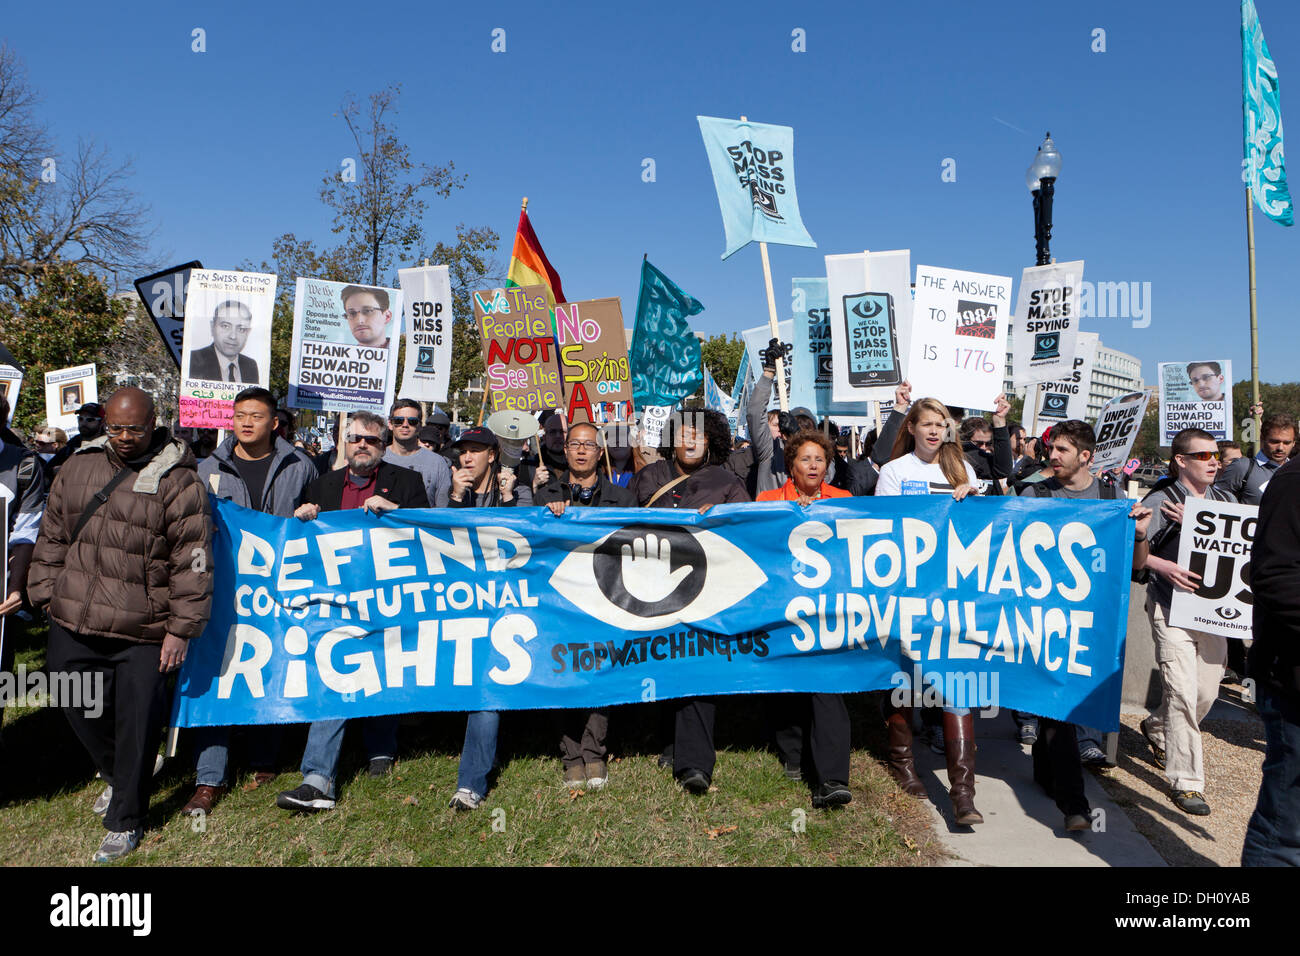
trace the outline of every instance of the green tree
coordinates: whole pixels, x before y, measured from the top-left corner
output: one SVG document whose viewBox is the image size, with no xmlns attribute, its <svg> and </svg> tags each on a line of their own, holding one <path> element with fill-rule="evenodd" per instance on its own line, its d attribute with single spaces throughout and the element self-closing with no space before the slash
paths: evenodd
<svg viewBox="0 0 1300 956">
<path fill-rule="evenodd" d="M 701 351 L 702 363 L 710 372 L 718 386 L 723 390 L 729 392 L 733 391 L 739 366 L 745 347 L 744 342 L 733 332 L 729 337 L 724 334 L 716 334 L 701 340 Z"/>
<path fill-rule="evenodd" d="M 98 389 L 105 398 L 115 385 L 109 366 L 104 361 L 106 347 L 118 341 L 128 308 L 122 300 L 109 297 L 102 279 L 67 261 L 46 266 L 41 272 L 39 282 L 19 303 L 0 301 L 0 337 L 24 368 L 24 380 L 15 415 L 15 424 L 29 430 L 45 419 L 44 376 L 46 372 L 98 360 Z"/>
</svg>

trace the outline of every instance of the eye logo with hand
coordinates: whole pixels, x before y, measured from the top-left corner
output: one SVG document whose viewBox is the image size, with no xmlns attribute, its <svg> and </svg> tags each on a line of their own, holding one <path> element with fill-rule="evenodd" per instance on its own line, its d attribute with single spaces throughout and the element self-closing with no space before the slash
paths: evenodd
<svg viewBox="0 0 1300 956">
<path fill-rule="evenodd" d="M 628 525 L 570 553 L 553 572 L 550 583 L 564 597 L 581 610 L 606 623 L 623 629 L 641 630 L 703 620 L 730 608 L 767 582 L 764 574 L 742 550 L 715 533 L 661 525 Z"/>
<path fill-rule="evenodd" d="M 875 317 L 880 314 L 882 310 L 882 306 L 877 299 L 864 295 L 854 304 L 850 307 L 850 311 L 854 314 L 865 319 L 870 319 Z"/>
<path fill-rule="evenodd" d="M 1240 609 L 1225 606 L 1214 609 L 1216 613 L 1225 620 L 1234 620 L 1240 617 L 1241 613 Z"/>
</svg>

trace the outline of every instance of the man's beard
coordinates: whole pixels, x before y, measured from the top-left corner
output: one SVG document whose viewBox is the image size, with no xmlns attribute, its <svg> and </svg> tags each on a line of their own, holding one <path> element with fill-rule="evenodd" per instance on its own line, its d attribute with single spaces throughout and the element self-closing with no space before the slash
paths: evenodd
<svg viewBox="0 0 1300 956">
<path fill-rule="evenodd" d="M 355 460 L 349 460 L 348 464 L 350 471 L 360 477 L 367 477 L 375 471 L 380 463 L 380 458 L 377 456 L 365 463 Z"/>
</svg>

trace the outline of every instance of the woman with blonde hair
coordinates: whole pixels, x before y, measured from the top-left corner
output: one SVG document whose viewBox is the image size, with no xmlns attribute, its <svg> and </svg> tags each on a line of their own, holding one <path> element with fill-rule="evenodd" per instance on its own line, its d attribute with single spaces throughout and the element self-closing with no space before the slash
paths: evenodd
<svg viewBox="0 0 1300 956">
<path fill-rule="evenodd" d="M 924 398 L 911 405 L 895 440 L 890 461 L 883 466 L 876 488 L 875 495 L 949 494 L 960 501 L 975 490 L 977 475 L 963 454 L 956 425 L 944 404 L 933 398 Z M 944 748 L 956 823 L 961 826 L 983 823 L 983 818 L 973 803 L 975 789 L 973 716 L 968 708 L 944 706 L 942 719 Z M 887 700 L 885 714 L 889 737 L 888 768 L 902 789 L 912 796 L 925 796 L 925 788 L 915 770 L 912 749 L 912 708 L 896 706 Z"/>
</svg>

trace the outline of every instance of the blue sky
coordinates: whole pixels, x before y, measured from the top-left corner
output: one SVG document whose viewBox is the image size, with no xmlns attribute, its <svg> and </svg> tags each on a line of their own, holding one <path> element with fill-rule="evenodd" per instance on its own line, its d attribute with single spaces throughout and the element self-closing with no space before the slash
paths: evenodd
<svg viewBox="0 0 1300 956">
<path fill-rule="evenodd" d="M 787 311 L 791 276 L 824 275 L 824 254 L 910 247 L 913 262 L 1013 276 L 1034 261 L 1033 221 L 1023 172 L 1049 128 L 1065 159 L 1056 194 L 1052 255 L 1086 260 L 1085 280 L 1151 283 L 1151 324 L 1142 329 L 1119 317 L 1084 321 L 1108 345 L 1138 355 L 1152 384 L 1157 361 L 1216 355 L 1232 359 L 1235 379 L 1250 377 L 1238 5 L 1234 0 L 1146 3 L 949 2 L 805 4 L 416 3 L 346 4 L 325 0 L 309 5 L 240 2 L 10 5 L 0 29 L 43 96 L 43 116 L 64 149 L 89 136 L 135 162 L 134 187 L 154 210 L 158 250 L 220 268 L 269 257 L 272 238 L 286 231 L 328 243 L 330 215 L 318 198 L 320 178 L 349 154 L 350 140 L 337 112 L 345 93 L 365 94 L 397 81 L 404 87 L 396 123 L 416 158 L 437 165 L 452 159 L 469 186 L 446 200 L 432 198 L 425 228 L 435 238 L 453 238 L 456 222 L 492 226 L 501 236 L 501 267 L 507 262 L 521 195 L 570 299 L 620 296 L 631 325 L 642 253 L 707 307 L 694 326 L 702 332 L 737 330 L 767 321 L 758 249 L 751 246 L 723 262 L 723 229 L 696 119 L 701 114 L 792 125 L 800 207 L 817 249 L 770 246 L 778 310 Z M 1296 380 L 1297 306 L 1290 292 L 1300 237 L 1255 214 L 1262 380 Z M 1284 124 L 1300 124 L 1300 4 L 1258 0 L 1257 7 L 1280 76 Z M 206 30 L 206 53 L 191 52 L 193 28 Z M 506 53 L 491 52 L 493 29 L 506 30 Z M 791 51 L 793 29 L 805 30 L 807 53 Z M 956 182 L 941 182 L 942 162 L 955 159 Z M 656 181 L 642 182 L 644 158 L 655 160 Z M 1105 30 L 1105 53 L 1091 51 L 1095 28 Z"/>
</svg>

